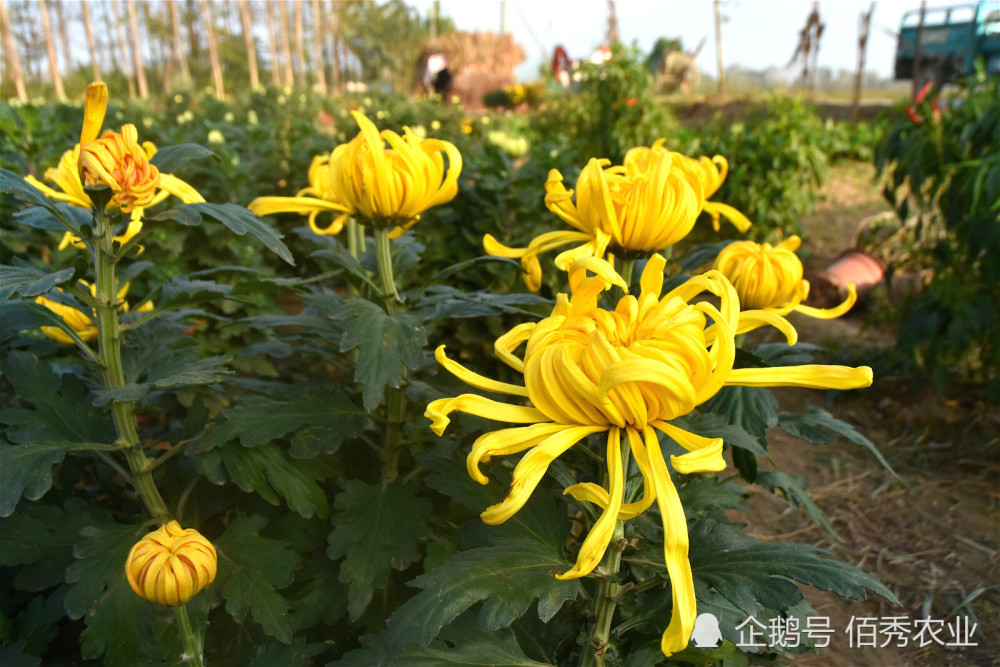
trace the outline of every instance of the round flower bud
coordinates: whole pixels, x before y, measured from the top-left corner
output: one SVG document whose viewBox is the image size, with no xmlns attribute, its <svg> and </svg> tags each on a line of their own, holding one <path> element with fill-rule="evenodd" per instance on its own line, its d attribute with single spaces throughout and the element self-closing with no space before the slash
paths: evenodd
<svg viewBox="0 0 1000 667">
<path fill-rule="evenodd" d="M 172 521 L 150 533 L 132 547 L 126 562 L 126 574 L 130 585 L 137 595 L 149 601 L 168 606 L 177 606 L 185 603 L 214 580 L 217 568 L 217 554 L 212 544 L 194 529 L 182 529 L 176 521 Z"/>
<path fill-rule="evenodd" d="M 799 237 L 793 236 L 773 248 L 769 243 L 757 243 L 750 241 L 740 241 L 731 243 L 722 250 L 715 261 L 714 268 L 724 274 L 732 283 L 739 297 L 742 309 L 761 309 L 781 307 L 793 302 L 801 301 L 808 292 L 808 283 L 803 285 L 803 266 L 794 251 L 800 244 Z"/>
<path fill-rule="evenodd" d="M 121 133 L 107 132 L 100 138 L 81 145 L 79 161 L 79 175 L 84 185 L 106 185 L 115 193 L 111 202 L 119 207 L 127 214 L 137 207 L 145 207 L 151 204 L 160 184 L 160 174 L 157 168 L 150 163 L 145 149 L 138 143 L 136 128 L 132 125 L 124 125 Z"/>
</svg>

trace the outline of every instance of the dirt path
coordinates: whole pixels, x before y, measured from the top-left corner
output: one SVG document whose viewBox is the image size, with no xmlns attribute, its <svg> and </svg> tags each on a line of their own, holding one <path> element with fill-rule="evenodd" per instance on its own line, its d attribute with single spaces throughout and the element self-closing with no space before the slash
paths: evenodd
<svg viewBox="0 0 1000 667">
<path fill-rule="evenodd" d="M 783 411 L 803 411 L 807 403 L 822 406 L 849 422 L 875 442 L 901 478 L 897 481 L 863 448 L 843 441 L 818 447 L 775 431 L 769 450 L 777 468 L 803 479 L 842 542 L 797 510 L 790 510 L 783 499 L 749 485 L 749 531 L 762 539 L 806 542 L 832 551 L 836 558 L 859 566 L 892 589 L 902 604 L 894 608 L 879 597 L 862 602 L 845 601 L 832 594 L 809 590 L 806 596 L 819 615 L 829 617 L 835 631 L 829 647 L 817 655 L 798 656 L 793 664 L 811 667 L 915 667 L 1000 665 L 1000 428 L 1000 409 L 987 405 L 975 388 L 940 396 L 901 377 L 877 373 L 873 388 L 837 396 L 830 402 L 824 392 L 778 391 Z M 815 275 L 852 243 L 861 219 L 886 209 L 871 181 L 872 169 L 858 164 L 833 167 L 817 210 L 804 220 L 803 246 L 812 252 L 807 260 L 807 278 Z M 835 351 L 833 362 L 879 366 L 893 343 L 892 318 L 879 317 L 883 305 L 877 300 L 866 309 L 832 322 L 794 318 L 801 340 L 827 344 Z M 914 641 L 915 629 L 904 647 L 880 630 L 873 640 L 886 647 L 853 647 L 847 629 L 853 616 L 875 628 L 891 617 L 903 617 L 912 627 L 915 620 L 928 617 L 954 624 L 958 614 L 979 625 L 970 642 L 979 645 L 956 648 Z M 941 640 L 952 641 L 942 626 Z"/>
</svg>

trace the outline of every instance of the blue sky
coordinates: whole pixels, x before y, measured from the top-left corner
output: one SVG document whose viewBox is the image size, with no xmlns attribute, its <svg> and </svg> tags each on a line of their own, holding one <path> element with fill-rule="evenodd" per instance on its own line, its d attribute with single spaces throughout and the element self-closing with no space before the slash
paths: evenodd
<svg viewBox="0 0 1000 667">
<path fill-rule="evenodd" d="M 529 59 L 516 70 L 520 80 L 535 80 L 544 51 L 547 63 L 556 44 L 563 44 L 572 58 L 586 57 L 602 42 L 606 30 L 607 0 L 508 0 L 508 24 L 516 39 L 524 48 Z M 813 6 L 812 0 L 724 0 L 722 8 L 728 20 L 723 26 L 724 62 L 728 65 L 739 64 L 752 70 L 787 65 L 798 43 L 798 34 Z M 693 49 L 703 37 L 707 39 L 698 57 L 698 64 L 703 71 L 714 75 L 716 68 L 713 0 L 617 0 L 616 9 L 622 40 L 629 45 L 634 41 L 647 53 L 659 36 L 681 37 L 687 49 Z M 819 66 L 853 71 L 856 67 L 859 15 L 868 9 L 871 0 L 825 0 L 820 3 L 820 16 L 826 27 L 820 45 Z M 919 8 L 919 0 L 877 0 L 873 17 L 865 69 L 891 77 L 896 40 L 889 32 L 896 31 L 904 11 Z M 441 0 L 441 12 L 454 20 L 459 30 L 500 30 L 501 0 Z M 426 16 L 433 0 L 410 0 L 410 4 Z M 929 3 L 933 6 L 949 4 L 947 0 Z"/>
</svg>

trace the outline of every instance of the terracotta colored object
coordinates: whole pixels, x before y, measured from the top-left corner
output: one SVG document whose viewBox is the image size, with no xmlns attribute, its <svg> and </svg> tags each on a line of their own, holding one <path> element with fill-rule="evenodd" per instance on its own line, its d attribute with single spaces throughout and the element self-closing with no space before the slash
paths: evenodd
<svg viewBox="0 0 1000 667">
<path fill-rule="evenodd" d="M 877 257 L 859 250 L 852 249 L 844 252 L 822 272 L 820 279 L 834 288 L 840 293 L 846 293 L 849 284 L 854 282 L 859 296 L 868 292 L 884 280 L 886 269 L 885 263 Z"/>
</svg>

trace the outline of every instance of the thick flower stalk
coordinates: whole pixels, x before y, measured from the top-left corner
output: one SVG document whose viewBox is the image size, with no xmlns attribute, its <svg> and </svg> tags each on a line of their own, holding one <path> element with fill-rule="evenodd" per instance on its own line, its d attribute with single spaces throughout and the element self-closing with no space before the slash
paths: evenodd
<svg viewBox="0 0 1000 667">
<path fill-rule="evenodd" d="M 757 309 L 783 316 L 795 311 L 814 318 L 831 319 L 847 313 L 855 304 L 857 296 L 854 283 L 849 285 L 847 297 L 843 303 L 831 309 L 820 309 L 800 304 L 809 296 L 810 283 L 803 279 L 803 266 L 795 252 L 801 242 L 799 236 L 792 236 L 773 247 L 767 243 L 757 243 L 750 241 L 733 242 L 725 247 L 716 258 L 713 268 L 726 276 L 732 283 L 739 297 L 741 306 L 745 309 Z"/>
<path fill-rule="evenodd" d="M 623 296 L 613 311 L 598 306 L 600 293 L 625 281 L 605 262 L 591 257 L 578 258 L 570 268 L 571 295 L 560 294 L 551 315 L 540 322 L 519 324 L 495 342 L 496 355 L 524 376 L 524 385 L 504 383 L 476 374 L 446 357 L 443 345 L 434 356 L 450 372 L 477 389 L 527 399 L 528 405 L 501 403 L 473 393 L 433 401 L 425 410 L 433 431 L 441 436 L 450 421 L 448 414 L 457 411 L 522 425 L 486 433 L 477 439 L 467 460 L 469 474 L 483 485 L 489 482 L 479 466 L 494 456 L 526 452 L 516 466 L 508 496 L 481 514 L 487 524 L 499 524 L 513 516 L 526 502 L 554 459 L 589 435 L 607 433 L 607 488 L 589 481 L 573 485 L 564 492 L 604 510 L 584 540 L 574 566 L 558 578 L 584 577 L 593 571 L 610 545 L 617 520 L 633 518 L 657 502 L 664 526 L 666 567 L 671 580 L 674 613 L 662 639 L 662 651 L 668 656 L 687 647 L 696 615 L 685 515 L 660 446 L 658 431 L 687 451 L 668 460 L 677 474 L 718 471 L 725 467 L 722 438 L 706 438 L 672 425 L 669 421 L 687 414 L 728 385 L 779 386 L 850 389 L 871 385 L 872 369 L 814 365 L 786 367 L 734 369 L 736 332 L 771 323 L 776 317 L 741 312 L 737 294 L 727 279 L 716 270 L 695 277 L 661 297 L 666 260 L 657 253 L 648 262 L 640 280 L 641 294 Z M 642 499 L 624 503 L 625 470 L 620 463 L 625 441 L 645 483 Z M 718 299 L 718 306 L 693 299 L 705 293 Z M 514 353 L 525 343 L 523 358 Z"/>
<path fill-rule="evenodd" d="M 97 339 L 98 329 L 95 320 L 96 315 L 91 307 L 89 314 L 74 307 L 43 296 L 35 298 L 36 303 L 44 306 L 63 319 L 64 323 L 85 343 L 91 343 Z M 76 342 L 62 329 L 56 326 L 44 326 L 40 329 L 46 336 L 63 344 L 72 345 Z M 126 282 L 117 293 L 118 312 L 129 312 L 129 305 L 125 299 L 130 285 Z M 140 304 L 138 312 L 147 312 L 153 310 L 153 304 L 150 300 Z M 96 298 L 96 285 L 91 285 L 81 280 L 81 284 L 90 291 L 91 295 Z"/>
<path fill-rule="evenodd" d="M 149 162 L 157 150 L 149 141 L 139 145 L 136 127 L 130 124 L 122 127 L 120 132 L 107 132 L 99 138 L 106 112 L 108 98 L 107 87 L 102 81 L 88 85 L 80 143 L 63 154 L 57 167 L 48 169 L 44 175 L 45 180 L 57 185 L 58 191 L 30 176 L 25 179 L 50 198 L 83 208 L 93 208 L 93 203 L 84 189 L 84 185 L 103 184 L 111 188 L 114 194 L 108 204 L 108 210 L 118 209 L 131 214 L 131 221 L 124 233 L 114 238 L 116 242 L 124 244 L 141 230 L 143 209 L 152 206 L 173 195 L 185 203 L 204 202 L 204 198 L 190 185 L 173 175 L 161 173 Z M 67 232 L 59 248 L 70 244 L 82 248 L 81 240 Z"/>
<path fill-rule="evenodd" d="M 567 270 L 577 258 L 588 256 L 603 258 L 608 252 L 628 256 L 644 256 L 670 248 L 688 235 L 703 209 L 717 217 L 719 209 L 706 200 L 721 184 L 726 172 L 714 168 L 717 163 L 704 157 L 697 161 L 664 148 L 662 138 L 649 147 L 639 147 L 628 150 L 621 165 L 612 165 L 609 160 L 592 158 L 580 174 L 574 191 L 564 187 L 562 174 L 554 169 L 549 172 L 546 188 L 545 204 L 551 211 L 576 230 L 548 232 L 533 239 L 526 248 L 507 247 L 488 234 L 484 236 L 484 249 L 489 254 L 521 260 L 527 287 L 534 292 L 541 286 L 541 272 L 538 255 L 556 248 L 577 243 L 582 244 L 557 255 L 555 263 L 560 270 Z M 743 231 L 751 225 L 746 218 L 733 209 L 730 218 Z M 716 156 L 719 165 L 727 165 L 724 158 Z"/>
<path fill-rule="evenodd" d="M 216 576 L 217 564 L 216 550 L 210 542 L 194 529 L 182 529 L 178 522 L 172 520 L 157 530 L 150 533 L 132 547 L 126 562 L 125 569 L 128 582 L 135 593 L 148 601 L 167 606 L 182 605 L 210 584 Z"/>
</svg>

